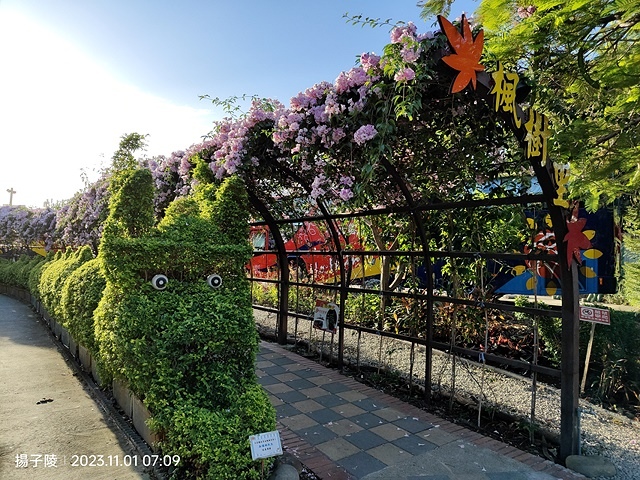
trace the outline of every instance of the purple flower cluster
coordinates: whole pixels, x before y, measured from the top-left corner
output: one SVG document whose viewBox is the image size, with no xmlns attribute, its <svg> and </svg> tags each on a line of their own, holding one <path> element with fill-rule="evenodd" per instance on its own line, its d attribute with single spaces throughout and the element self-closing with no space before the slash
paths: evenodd
<svg viewBox="0 0 640 480">
<path fill-rule="evenodd" d="M 405 83 L 410 81 L 414 79 L 415 77 L 415 72 L 412 68 L 407 67 L 400 69 L 394 76 L 394 80 L 399 83 Z"/>
<path fill-rule="evenodd" d="M 377 130 L 366 113 L 372 99 L 379 95 L 381 82 L 394 82 L 401 86 L 416 79 L 421 55 L 430 44 L 423 43 L 433 38 L 434 34 L 418 35 L 416 26 L 410 22 L 391 31 L 391 48 L 382 58 L 372 53 L 362 53 L 359 66 L 339 74 L 334 83 L 320 82 L 292 98 L 288 109 L 274 101 L 254 101 L 248 114 L 240 119 L 226 119 L 218 123 L 216 131 L 212 138 L 187 152 L 185 158 L 197 153 L 208 161 L 217 179 L 242 172 L 245 167 L 258 168 L 263 161 L 287 162 L 309 180 L 311 198 L 315 199 L 324 196 L 347 201 L 353 196 L 352 185 L 341 183 L 336 177 L 338 157 L 342 163 L 346 155 L 340 153 L 354 148 L 365 148 L 377 135 Z"/>
<path fill-rule="evenodd" d="M 161 218 L 165 210 L 168 206 L 175 198 L 187 195 L 191 192 L 191 181 L 190 172 L 192 166 L 185 151 L 177 151 L 172 153 L 170 157 L 160 156 L 154 157 L 145 161 L 145 166 L 151 171 L 154 182 L 156 193 L 154 200 L 155 211 L 157 218 Z"/>
<path fill-rule="evenodd" d="M 21 249 L 36 245 L 42 245 L 49 249 L 52 245 L 54 240 L 54 233 L 56 226 L 56 214 L 54 210 L 50 208 L 38 209 L 31 209 L 21 206 L 2 206 L 0 209 L 0 245 Z"/>
<path fill-rule="evenodd" d="M 108 214 L 109 193 L 108 189 L 109 175 L 105 171 L 95 183 L 89 185 L 82 191 L 75 194 L 57 213 L 55 237 L 59 246 L 64 247 L 68 246 L 77 247 L 88 245 L 96 252 L 102 233 L 103 224 Z"/>
<path fill-rule="evenodd" d="M 517 15 L 522 19 L 528 18 L 532 16 L 536 11 L 537 10 L 536 6 L 532 5 L 525 7 L 518 7 L 517 11 Z"/>
<path fill-rule="evenodd" d="M 367 124 L 369 125 L 364 125 L 359 128 L 354 134 L 354 142 L 361 145 L 368 141 L 372 139 L 377 135 L 377 131 L 373 125 Z"/>
</svg>

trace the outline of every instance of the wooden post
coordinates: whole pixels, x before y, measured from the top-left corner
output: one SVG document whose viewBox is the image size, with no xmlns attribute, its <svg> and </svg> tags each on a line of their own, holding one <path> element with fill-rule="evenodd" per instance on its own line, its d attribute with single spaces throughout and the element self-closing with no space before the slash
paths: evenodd
<svg viewBox="0 0 640 480">
<path fill-rule="evenodd" d="M 567 268 L 566 261 L 561 261 L 562 275 L 562 337 L 561 344 L 562 352 L 561 375 L 561 434 L 559 455 L 562 462 L 569 456 L 579 454 L 580 438 L 578 413 L 579 401 L 579 312 L 577 280 L 578 276 L 576 262 L 572 262 L 571 267 Z M 565 259 L 566 245 L 560 249 L 561 260 Z"/>
<path fill-rule="evenodd" d="M 582 381 L 580 391 L 582 393 L 584 393 L 585 389 L 590 359 L 594 339 L 595 329 L 596 323 L 594 322 L 591 327 L 590 336 L 589 340 L 585 359 L 585 363 Z"/>
</svg>

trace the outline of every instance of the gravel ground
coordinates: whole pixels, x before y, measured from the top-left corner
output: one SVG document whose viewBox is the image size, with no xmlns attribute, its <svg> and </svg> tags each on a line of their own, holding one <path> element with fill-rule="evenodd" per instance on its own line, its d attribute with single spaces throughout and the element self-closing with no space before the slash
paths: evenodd
<svg viewBox="0 0 640 480">
<path fill-rule="evenodd" d="M 453 368 L 451 356 L 434 351 L 433 360 L 432 381 L 445 391 L 451 391 L 452 378 L 455 378 L 455 388 L 457 394 L 470 399 L 482 399 L 483 405 L 491 405 L 504 412 L 529 420 L 531 411 L 532 380 L 510 374 L 505 374 L 472 362 L 457 358 L 455 364 L 455 377 L 452 373 Z M 581 419 L 582 455 L 603 455 L 616 466 L 617 475 L 608 479 L 623 480 L 640 480 L 640 423 L 587 402 L 581 401 L 582 415 Z M 359 364 L 375 366 L 382 364 L 388 368 L 400 372 L 409 372 L 411 367 L 411 345 L 407 342 L 364 333 L 360 337 Z M 536 405 L 535 414 L 536 422 L 544 429 L 559 436 L 560 414 L 560 390 L 538 382 L 536 390 Z M 332 344 L 330 335 L 310 328 L 310 321 L 299 320 L 296 339 L 306 341 L 319 351 L 322 346 L 323 357 L 336 355 L 337 339 Z M 358 357 L 358 334 L 347 329 L 345 336 L 344 360 L 355 365 Z M 413 356 L 413 378 L 416 384 L 424 384 L 425 348 L 416 345 Z M 256 310 L 254 317 L 259 328 L 270 330 L 275 328 L 275 315 Z M 289 320 L 289 332 L 295 332 L 295 318 Z"/>
</svg>

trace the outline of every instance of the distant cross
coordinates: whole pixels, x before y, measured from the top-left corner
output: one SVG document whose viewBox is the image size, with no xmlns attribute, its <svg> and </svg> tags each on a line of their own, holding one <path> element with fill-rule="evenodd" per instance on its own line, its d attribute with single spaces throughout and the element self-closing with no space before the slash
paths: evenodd
<svg viewBox="0 0 640 480">
<path fill-rule="evenodd" d="M 7 191 L 10 195 L 9 204 L 11 207 L 12 203 L 13 195 L 16 193 L 18 193 L 12 188 L 8 189 L 7 190 Z"/>
</svg>

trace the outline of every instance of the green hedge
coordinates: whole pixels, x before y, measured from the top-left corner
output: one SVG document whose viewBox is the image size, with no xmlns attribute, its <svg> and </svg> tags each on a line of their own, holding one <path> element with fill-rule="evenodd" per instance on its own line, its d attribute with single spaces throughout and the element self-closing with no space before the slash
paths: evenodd
<svg viewBox="0 0 640 480">
<path fill-rule="evenodd" d="M 98 349 L 94 333 L 95 329 L 93 313 L 102 297 L 106 285 L 106 281 L 100 267 L 100 262 L 94 258 L 81 265 L 70 274 L 62 290 L 61 308 L 64 321 L 70 333 L 78 343 L 87 348 L 94 357 L 98 354 Z"/>
<path fill-rule="evenodd" d="M 120 378 L 142 399 L 153 415 L 152 426 L 162 439 L 160 447 L 164 453 L 181 455 L 179 478 L 241 479 L 259 478 L 260 464 L 251 460 L 248 435 L 275 429 L 275 412 L 256 380 L 254 366 L 258 343 L 251 307 L 249 284 L 243 268 L 250 257 L 246 193 L 240 179 L 229 179 L 221 186 L 201 185 L 192 198 L 180 199 L 172 204 L 157 227 L 149 227 L 145 220 L 153 204 L 140 192 L 150 192 L 151 177 L 146 170 L 134 170 L 119 177 L 120 190 L 115 192 L 99 250 L 99 259 L 107 286 L 94 315 L 96 340 L 103 378 Z M 157 273 L 169 278 L 165 290 L 156 290 L 150 282 Z M 219 274 L 223 284 L 218 288 L 209 287 L 207 276 Z"/>
<path fill-rule="evenodd" d="M 64 254 L 56 254 L 54 260 L 47 263 L 43 269 L 40 277 L 39 288 L 39 294 L 42 302 L 50 315 L 57 319 L 63 326 L 67 327 L 66 321 L 62 307 L 62 294 L 65 283 L 71 274 L 80 266 L 93 258 L 93 254 L 89 246 L 85 246 L 76 251 L 68 247 Z"/>
<path fill-rule="evenodd" d="M 33 257 L 31 256 L 23 255 L 15 262 L 4 259 L 0 259 L 0 283 L 18 287 L 28 289 L 29 276 L 32 269 L 44 262 L 44 258 L 38 255 Z"/>
</svg>

